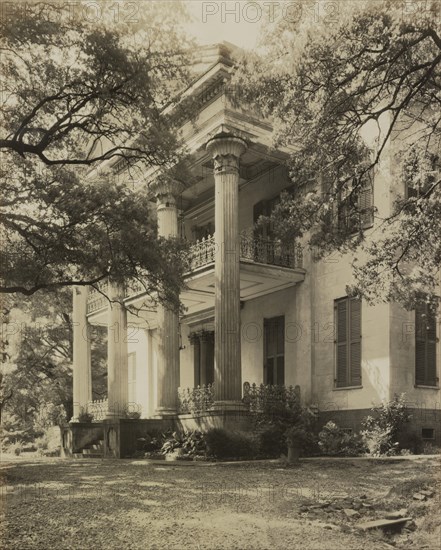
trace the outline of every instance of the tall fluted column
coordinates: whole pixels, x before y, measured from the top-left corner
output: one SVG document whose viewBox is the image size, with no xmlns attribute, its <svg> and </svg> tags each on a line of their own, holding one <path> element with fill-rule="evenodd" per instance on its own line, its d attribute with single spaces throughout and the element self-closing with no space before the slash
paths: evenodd
<svg viewBox="0 0 441 550">
<path fill-rule="evenodd" d="M 127 313 L 122 303 L 124 298 L 124 287 L 121 283 L 109 282 L 108 295 L 110 302 L 108 312 L 108 418 L 115 418 L 120 417 L 123 415 L 128 403 L 128 356 L 127 333 Z"/>
<path fill-rule="evenodd" d="M 156 414 L 160 416 L 173 415 L 177 413 L 177 392 L 180 382 L 179 343 L 179 318 L 178 313 L 159 304 L 157 316 L 158 321 L 157 338 L 157 403 Z M 166 238 L 178 236 L 178 225 L 177 198 L 183 189 L 183 184 L 174 180 L 165 178 L 151 184 L 150 189 L 155 193 L 157 200 L 158 235 Z"/>
<path fill-rule="evenodd" d="M 87 318 L 87 309 L 88 287 L 74 287 L 73 292 L 73 416 L 72 420 L 77 422 L 79 413 L 86 411 L 88 402 L 92 400 L 92 391 L 90 343 L 90 333 Z"/>
<path fill-rule="evenodd" d="M 232 137 L 217 137 L 208 142 L 207 149 L 214 159 L 215 197 L 215 241 L 216 247 L 215 266 L 215 394 L 217 402 L 237 402 L 241 400 L 241 356 L 240 333 L 240 247 L 238 201 L 239 171 L 239 158 L 247 148 L 243 139 Z"/>
</svg>

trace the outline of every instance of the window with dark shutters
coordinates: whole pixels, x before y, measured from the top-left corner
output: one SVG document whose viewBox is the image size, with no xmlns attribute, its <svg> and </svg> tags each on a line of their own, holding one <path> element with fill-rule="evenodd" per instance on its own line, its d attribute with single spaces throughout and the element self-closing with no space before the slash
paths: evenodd
<svg viewBox="0 0 441 550">
<path fill-rule="evenodd" d="M 437 386 L 438 382 L 436 367 L 437 344 L 436 329 L 436 317 L 427 305 L 421 305 L 416 308 L 415 315 L 415 385 Z"/>
<path fill-rule="evenodd" d="M 368 174 L 356 190 L 349 190 L 344 196 L 340 196 L 338 207 L 338 224 L 340 229 L 351 233 L 355 233 L 362 229 L 367 229 L 373 226 L 374 218 L 373 184 L 371 178 Z"/>
<path fill-rule="evenodd" d="M 280 194 L 270 199 L 260 201 L 253 206 L 253 219 L 254 225 L 259 220 L 260 216 L 270 217 L 273 211 L 276 206 L 280 201 Z M 260 226 L 255 233 L 255 236 L 261 237 L 267 239 L 271 239 L 273 236 L 273 228 L 271 222 L 265 224 Z"/>
<path fill-rule="evenodd" d="M 363 183 L 360 189 L 358 196 L 358 206 L 360 218 L 360 223 L 362 228 L 366 229 L 372 226 L 374 221 L 373 210 L 373 187 L 371 179 L 367 178 Z"/>
<path fill-rule="evenodd" d="M 336 346 L 336 376 L 335 383 L 336 387 L 348 387 L 361 385 L 361 300 L 354 298 L 347 297 L 335 301 L 335 314 L 336 336 L 335 344 Z"/>
<path fill-rule="evenodd" d="M 285 354 L 284 343 L 285 325 L 283 316 L 264 320 L 264 383 L 274 385 L 284 385 L 285 381 Z"/>
</svg>

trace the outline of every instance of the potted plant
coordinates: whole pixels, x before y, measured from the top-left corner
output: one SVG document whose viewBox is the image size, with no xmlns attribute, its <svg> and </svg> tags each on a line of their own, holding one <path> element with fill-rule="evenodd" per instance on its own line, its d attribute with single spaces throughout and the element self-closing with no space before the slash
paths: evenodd
<svg viewBox="0 0 441 550">
<path fill-rule="evenodd" d="M 83 423 L 92 423 L 94 416 L 94 415 L 88 412 L 87 409 L 82 407 L 79 414 L 78 415 L 78 422 Z"/>
<path fill-rule="evenodd" d="M 294 425 L 286 430 L 285 435 L 287 443 L 288 451 L 288 462 L 293 463 L 298 462 L 301 452 L 307 438 L 307 433 L 304 427 L 298 425 Z"/>
</svg>

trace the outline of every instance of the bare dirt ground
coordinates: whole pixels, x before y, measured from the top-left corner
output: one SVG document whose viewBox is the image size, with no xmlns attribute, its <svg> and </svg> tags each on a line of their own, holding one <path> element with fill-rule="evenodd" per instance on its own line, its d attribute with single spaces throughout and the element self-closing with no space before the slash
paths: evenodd
<svg viewBox="0 0 441 550">
<path fill-rule="evenodd" d="M 383 548 L 408 548 L 436 550 L 440 549 L 439 489 L 440 473 L 440 457 L 422 457 L 415 460 L 357 460 L 305 459 L 296 468 L 277 462 L 200 464 L 190 463 L 150 463 L 144 460 L 117 460 L 9 459 L 4 456 L 1 463 L 2 485 L 1 490 L 2 521 L 0 543 L 3 549 L 139 549 L 238 549 L 371 550 Z M 399 532 L 388 534 L 380 530 L 364 532 L 356 528 L 357 523 L 383 517 L 387 512 L 403 508 L 414 521 Z M 425 489 L 434 490 L 434 495 L 420 501 L 413 498 L 414 493 Z"/>
</svg>

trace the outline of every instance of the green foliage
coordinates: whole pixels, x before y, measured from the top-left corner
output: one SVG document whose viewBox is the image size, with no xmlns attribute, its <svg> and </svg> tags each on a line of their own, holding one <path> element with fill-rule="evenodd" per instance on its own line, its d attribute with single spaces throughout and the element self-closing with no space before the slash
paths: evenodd
<svg viewBox="0 0 441 550">
<path fill-rule="evenodd" d="M 318 445 L 322 454 L 329 456 L 357 456 L 364 453 L 366 450 L 361 438 L 358 434 L 349 434 L 345 432 L 338 425 L 332 421 L 329 421 L 322 429 L 319 433 L 318 438 Z"/>
<path fill-rule="evenodd" d="M 41 436 L 51 426 L 61 425 L 72 417 L 72 320 L 71 316 L 72 302 L 72 289 L 66 289 L 55 292 L 40 292 L 30 297 L 16 296 L 7 296 L 11 310 L 6 328 L 5 349 L 7 359 L 2 380 L 7 398 L 2 406 L 2 417 L 8 428 L 9 435 L 16 434 L 16 439 L 26 444 Z M 94 327 L 93 333 L 86 335 L 92 339 L 91 350 L 93 396 L 99 398 L 107 389 L 107 368 L 106 329 Z"/>
<path fill-rule="evenodd" d="M 169 242 L 157 238 L 155 221 L 143 176 L 153 167 L 167 170 L 181 159 L 184 153 L 177 132 L 183 117 L 191 116 L 192 108 L 184 100 L 164 114 L 164 107 L 172 105 L 177 92 L 189 82 L 187 53 L 190 45 L 181 27 L 185 12 L 179 3 L 170 10 L 159 2 L 141 2 L 136 23 L 127 24 L 119 18 L 101 18 L 93 23 L 71 13 L 60 3 L 31 2 L 18 16 L 6 16 L 0 22 L 2 41 L 1 71 L 6 94 L 2 94 L 0 114 L 0 184 L 2 237 L 0 278 L 3 292 L 31 294 L 43 288 L 54 289 L 77 282 L 94 284 L 110 275 L 119 281 L 133 278 L 144 284 L 148 293 L 178 306 L 176 290 L 181 284 L 185 261 L 182 254 L 184 244 L 176 239 Z M 119 161 L 118 176 L 108 165 Z"/>
<path fill-rule="evenodd" d="M 290 403 L 289 405 L 283 401 L 275 400 L 264 403 L 263 410 L 254 415 L 255 431 L 260 434 L 260 451 L 265 456 L 279 456 L 287 453 L 287 437 L 291 438 L 290 433 L 293 437 L 297 431 L 299 443 L 302 448 L 304 453 L 311 454 L 316 454 L 316 442 L 314 434 L 314 425 L 316 421 L 315 415 L 311 409 L 307 408 L 303 408 L 298 400 Z"/>
<path fill-rule="evenodd" d="M 418 14 L 406 14 L 401 3 L 387 0 L 372 2 L 346 2 L 337 0 L 335 4 L 340 16 L 330 25 L 325 18 L 281 18 L 274 24 L 262 26 L 261 47 L 244 55 L 234 81 L 234 89 L 241 102 L 246 101 L 274 122 L 273 142 L 277 145 L 295 145 L 297 151 L 291 156 L 289 169 L 294 189 L 282 197 L 272 216 L 275 234 L 290 245 L 293 239 L 303 235 L 317 259 L 336 252 L 361 251 L 354 270 L 355 283 L 350 290 L 371 302 L 396 301 L 411 309 L 416 300 L 439 303 L 437 286 L 441 253 L 441 228 L 438 222 L 441 213 L 440 138 L 439 80 L 441 73 L 441 4 L 436 0 L 429 0 Z M 373 211 L 376 230 L 372 234 L 363 222 L 363 203 L 356 198 L 364 184 L 373 176 L 374 186 L 383 185 L 382 173 L 385 166 L 393 166 L 386 180 L 395 186 L 391 196 L 399 198 L 391 210 L 384 209 L 384 203 L 377 201 L 378 211 Z M 342 201 L 351 206 L 351 224 L 340 223 Z M 406 196 L 405 186 L 409 183 L 423 191 L 419 198 Z"/>
<path fill-rule="evenodd" d="M 79 422 L 90 423 L 93 421 L 94 416 L 86 410 L 83 408 L 81 408 L 80 412 L 78 415 L 78 420 Z"/>
<path fill-rule="evenodd" d="M 399 453 L 399 439 L 400 433 L 405 424 L 410 421 L 411 416 L 408 412 L 405 401 L 405 394 L 395 395 L 393 400 L 372 408 L 373 416 L 369 415 L 363 420 L 361 434 L 364 442 L 370 454 L 374 456 L 388 455 L 394 455 Z"/>
<path fill-rule="evenodd" d="M 287 453 L 287 444 L 285 436 L 285 430 L 280 427 L 272 426 L 266 428 L 260 432 L 259 437 L 260 444 L 259 451 L 262 456 L 270 458 L 275 458 Z"/>
<path fill-rule="evenodd" d="M 161 450 L 162 453 L 166 455 L 178 452 L 182 456 L 192 458 L 196 456 L 205 456 L 206 452 L 206 444 L 204 434 L 197 430 L 186 431 L 181 433 L 176 431 L 167 437 L 163 443 Z"/>
<path fill-rule="evenodd" d="M 251 434 L 238 431 L 231 431 L 221 428 L 212 428 L 206 432 L 204 437 L 206 444 L 208 456 L 221 459 L 253 459 L 258 455 L 259 449 L 259 444 L 257 438 Z"/>
<path fill-rule="evenodd" d="M 60 442 L 60 434 L 58 429 L 48 428 L 43 435 L 35 440 L 35 446 L 41 455 L 46 456 L 59 456 L 61 447 Z"/>
<path fill-rule="evenodd" d="M 308 435 L 306 430 L 303 425 L 295 425 L 291 426 L 286 430 L 285 435 L 288 447 L 298 447 L 302 448 L 308 439 Z"/>
<path fill-rule="evenodd" d="M 133 410 L 133 408 L 131 405 L 127 405 L 123 408 L 122 412 L 123 418 L 130 419 L 140 419 L 141 415 L 141 411 Z"/>
</svg>

